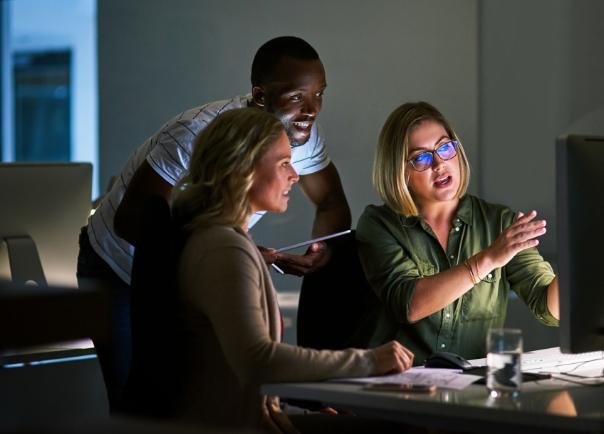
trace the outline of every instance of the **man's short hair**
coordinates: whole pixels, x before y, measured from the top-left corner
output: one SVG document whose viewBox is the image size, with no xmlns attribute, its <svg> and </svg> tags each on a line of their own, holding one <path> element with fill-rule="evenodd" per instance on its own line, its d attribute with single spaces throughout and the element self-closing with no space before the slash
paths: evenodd
<svg viewBox="0 0 604 434">
<path fill-rule="evenodd" d="M 292 36 L 282 36 L 270 40 L 261 46 L 254 57 L 252 64 L 251 78 L 252 86 L 265 84 L 270 80 L 276 66 L 282 58 L 289 57 L 300 60 L 318 60 L 319 56 L 315 49 L 303 39 Z"/>
</svg>

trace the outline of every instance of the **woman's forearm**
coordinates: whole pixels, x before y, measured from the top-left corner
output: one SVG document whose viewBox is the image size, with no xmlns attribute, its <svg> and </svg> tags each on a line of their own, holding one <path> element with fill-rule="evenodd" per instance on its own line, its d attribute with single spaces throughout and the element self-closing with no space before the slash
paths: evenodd
<svg viewBox="0 0 604 434">
<path fill-rule="evenodd" d="M 460 297 L 471 289 L 491 270 L 488 258 L 482 252 L 465 261 L 465 262 L 435 275 L 426 277 L 419 279 L 416 285 L 409 309 L 409 321 L 414 322 L 422 319 L 442 309 Z"/>
</svg>

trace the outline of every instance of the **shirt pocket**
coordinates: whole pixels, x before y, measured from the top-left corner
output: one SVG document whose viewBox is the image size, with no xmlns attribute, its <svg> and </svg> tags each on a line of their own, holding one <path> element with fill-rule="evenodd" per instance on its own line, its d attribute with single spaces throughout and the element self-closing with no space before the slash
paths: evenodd
<svg viewBox="0 0 604 434">
<path fill-rule="evenodd" d="M 501 270 L 497 269 L 490 272 L 477 284 L 463 296 L 462 303 L 462 317 L 466 320 L 483 320 L 490 319 L 498 315 L 499 291 L 499 285 L 501 277 Z"/>
</svg>

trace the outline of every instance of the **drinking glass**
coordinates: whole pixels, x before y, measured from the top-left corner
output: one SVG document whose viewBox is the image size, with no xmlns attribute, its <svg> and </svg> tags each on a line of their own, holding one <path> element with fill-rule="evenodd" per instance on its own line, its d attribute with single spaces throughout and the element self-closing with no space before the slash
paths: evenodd
<svg viewBox="0 0 604 434">
<path fill-rule="evenodd" d="M 487 335 L 487 388 L 489 389 L 491 397 L 496 398 L 506 396 L 517 396 L 522 382 L 521 362 L 522 348 L 522 335 L 521 330 L 517 329 L 490 329 Z"/>
</svg>

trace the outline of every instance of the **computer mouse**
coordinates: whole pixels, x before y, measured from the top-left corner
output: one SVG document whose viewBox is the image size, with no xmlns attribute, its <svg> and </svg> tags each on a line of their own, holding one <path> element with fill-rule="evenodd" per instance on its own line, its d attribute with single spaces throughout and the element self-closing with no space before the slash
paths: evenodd
<svg viewBox="0 0 604 434">
<path fill-rule="evenodd" d="M 426 358 L 425 367 L 434 368 L 462 369 L 463 370 L 469 369 L 473 367 L 472 364 L 462 357 L 454 353 L 442 351 L 443 352 L 436 352 Z"/>
</svg>

